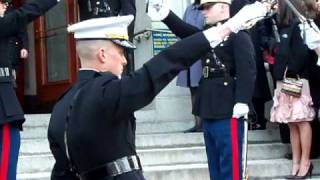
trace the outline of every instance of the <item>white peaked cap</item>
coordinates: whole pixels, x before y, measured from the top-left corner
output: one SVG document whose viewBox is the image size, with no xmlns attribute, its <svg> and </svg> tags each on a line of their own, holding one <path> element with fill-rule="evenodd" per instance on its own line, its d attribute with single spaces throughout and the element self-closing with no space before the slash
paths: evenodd
<svg viewBox="0 0 320 180">
<path fill-rule="evenodd" d="M 110 40 L 119 45 L 126 48 L 135 48 L 135 47 L 129 40 L 128 31 L 128 27 L 134 18 L 134 16 L 132 15 L 128 15 L 126 16 L 118 16 L 102 18 L 95 18 L 83 21 L 72 25 L 67 28 L 69 29 L 67 29 L 69 33 L 74 33 L 74 38 L 78 40 L 103 39 Z"/>
</svg>

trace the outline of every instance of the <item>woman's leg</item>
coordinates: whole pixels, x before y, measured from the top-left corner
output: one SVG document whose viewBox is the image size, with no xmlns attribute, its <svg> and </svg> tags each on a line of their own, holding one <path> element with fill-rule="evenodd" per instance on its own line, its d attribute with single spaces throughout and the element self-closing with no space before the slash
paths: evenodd
<svg viewBox="0 0 320 180">
<path fill-rule="evenodd" d="M 311 126 L 309 122 L 301 122 L 297 124 L 299 125 L 298 126 L 300 134 L 301 152 L 300 168 L 299 171 L 298 175 L 300 176 L 304 176 L 308 172 L 310 164 L 310 156 L 312 137 L 312 131 Z"/>
<path fill-rule="evenodd" d="M 292 168 L 291 175 L 297 175 L 298 171 L 299 171 L 299 167 L 301 156 L 301 147 L 300 142 L 299 129 L 297 124 L 295 123 L 288 123 L 288 124 L 290 131 L 290 139 L 292 150 L 293 157 L 292 158 L 293 162 L 292 164 Z"/>
</svg>

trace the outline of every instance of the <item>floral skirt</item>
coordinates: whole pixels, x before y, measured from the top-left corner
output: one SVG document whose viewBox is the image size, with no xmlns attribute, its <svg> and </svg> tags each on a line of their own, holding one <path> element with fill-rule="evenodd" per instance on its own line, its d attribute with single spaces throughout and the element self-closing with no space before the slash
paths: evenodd
<svg viewBox="0 0 320 180">
<path fill-rule="evenodd" d="M 311 98 L 309 84 L 308 80 L 304 79 L 302 79 L 303 83 L 302 93 L 300 97 L 296 97 L 290 96 L 281 92 L 282 82 L 278 80 L 277 85 L 275 90 L 274 99 L 273 97 L 274 102 L 273 106 L 271 110 L 271 115 L 270 122 L 287 123 L 296 122 L 311 121 L 314 119 L 315 115 L 315 111 L 313 107 L 312 108 L 313 103 Z"/>
</svg>

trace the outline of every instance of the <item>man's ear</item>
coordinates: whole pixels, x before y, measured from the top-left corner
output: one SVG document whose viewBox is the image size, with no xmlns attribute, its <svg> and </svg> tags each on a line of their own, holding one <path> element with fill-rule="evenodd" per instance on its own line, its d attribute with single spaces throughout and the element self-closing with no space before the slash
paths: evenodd
<svg viewBox="0 0 320 180">
<path fill-rule="evenodd" d="M 106 50 L 103 48 L 99 48 L 97 55 L 98 60 L 100 61 L 98 62 L 105 63 L 107 59 L 106 57 L 107 55 L 106 54 Z"/>
<path fill-rule="evenodd" d="M 220 6 L 221 12 L 225 12 L 229 7 L 229 5 L 222 3 L 221 4 L 221 8 Z"/>
</svg>

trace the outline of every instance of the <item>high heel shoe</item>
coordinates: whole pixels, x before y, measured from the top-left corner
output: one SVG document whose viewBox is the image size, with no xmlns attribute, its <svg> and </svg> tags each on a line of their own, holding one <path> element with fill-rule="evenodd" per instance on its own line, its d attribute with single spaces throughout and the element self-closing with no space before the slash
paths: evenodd
<svg viewBox="0 0 320 180">
<path fill-rule="evenodd" d="M 296 176 L 298 175 L 289 175 L 285 176 L 285 179 L 296 179 Z M 298 173 L 297 172 L 297 174 L 298 174 Z"/>
<path fill-rule="evenodd" d="M 306 179 L 307 177 L 311 179 L 312 175 L 313 168 L 313 164 L 311 162 L 309 168 L 307 172 L 304 176 L 300 176 L 296 175 L 294 179 Z"/>
<path fill-rule="evenodd" d="M 296 179 L 296 177 L 299 171 L 297 171 L 295 175 L 291 175 L 293 174 L 285 176 L 285 179 Z"/>
<path fill-rule="evenodd" d="M 285 179 L 296 179 L 294 178 L 298 175 L 299 171 L 299 163 L 293 163 L 292 167 L 292 171 L 293 173 L 295 169 L 297 171 L 293 174 L 292 174 L 285 176 Z"/>
</svg>

